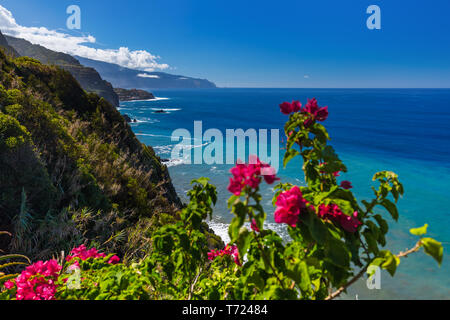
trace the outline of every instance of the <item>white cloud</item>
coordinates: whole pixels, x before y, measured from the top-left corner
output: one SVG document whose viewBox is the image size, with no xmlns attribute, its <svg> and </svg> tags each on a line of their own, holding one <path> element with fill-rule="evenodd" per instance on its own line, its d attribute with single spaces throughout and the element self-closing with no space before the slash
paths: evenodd
<svg viewBox="0 0 450 320">
<path fill-rule="evenodd" d="M 141 73 L 137 75 L 138 77 L 147 78 L 153 78 L 157 79 L 161 78 L 157 75 L 153 75 L 145 73 Z"/>
<path fill-rule="evenodd" d="M 26 27 L 18 24 L 10 11 L 0 5 L 0 29 L 4 34 L 27 40 L 34 44 L 39 44 L 51 50 L 79 56 L 86 58 L 117 64 L 124 67 L 142 70 L 150 72 L 158 69 L 163 70 L 170 67 L 166 64 L 161 64 L 156 61 L 160 58 L 144 50 L 131 51 L 126 47 L 122 47 L 118 49 L 99 49 L 90 47 L 85 44 L 96 44 L 96 38 L 90 35 L 84 36 L 73 36 L 66 33 L 48 29 L 44 27 Z"/>
<path fill-rule="evenodd" d="M 308 75 L 304 75 L 305 80 L 306 79 L 309 79 L 311 77 Z"/>
</svg>

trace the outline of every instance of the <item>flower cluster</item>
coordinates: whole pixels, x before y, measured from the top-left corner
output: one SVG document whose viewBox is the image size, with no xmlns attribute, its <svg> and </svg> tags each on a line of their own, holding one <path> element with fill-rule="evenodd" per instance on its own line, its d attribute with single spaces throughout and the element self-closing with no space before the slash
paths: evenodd
<svg viewBox="0 0 450 320">
<path fill-rule="evenodd" d="M 66 261 L 70 261 L 75 258 L 78 258 L 84 261 L 90 258 L 104 258 L 107 256 L 103 253 L 99 253 L 97 249 L 96 248 L 92 248 L 88 250 L 85 245 L 80 245 L 79 247 L 75 248 L 71 251 L 71 254 L 66 257 Z M 109 264 L 116 264 L 121 261 L 120 260 L 117 256 L 112 256 L 108 261 Z"/>
<path fill-rule="evenodd" d="M 314 121 L 324 122 L 328 117 L 329 113 L 328 111 L 328 107 L 319 107 L 316 99 L 314 98 L 309 100 L 305 107 L 302 111 L 302 113 L 309 115 L 308 119 L 306 119 L 304 123 L 305 127 L 309 127 Z"/>
<path fill-rule="evenodd" d="M 16 300 L 54 300 L 55 293 L 57 288 L 55 284 L 57 280 L 62 267 L 58 264 L 56 260 L 50 260 L 45 262 L 39 261 L 34 264 L 29 266 L 13 281 L 7 281 L 4 285 L 8 290 L 17 287 L 16 296 Z"/>
<path fill-rule="evenodd" d="M 356 232 L 357 228 L 362 224 L 357 218 L 359 213 L 355 211 L 351 217 L 343 213 L 339 207 L 335 204 L 325 205 L 323 204 L 319 206 L 319 210 L 318 215 L 323 219 L 327 219 L 331 221 L 335 222 L 342 226 L 343 229 L 347 231 L 352 233 Z"/>
<path fill-rule="evenodd" d="M 235 263 L 236 264 L 240 266 L 241 264 L 237 247 L 234 245 L 226 245 L 226 247 L 222 250 L 212 250 L 207 254 L 209 260 L 213 260 L 217 257 L 229 256 L 232 257 Z"/>
<path fill-rule="evenodd" d="M 342 181 L 340 185 L 341 188 L 348 190 L 353 188 L 353 187 L 350 181 L 345 181 L 347 180 L 343 181 Z"/>
<path fill-rule="evenodd" d="M 294 112 L 296 112 L 300 111 L 302 106 L 300 102 L 298 101 L 293 101 L 292 103 L 286 102 L 285 102 L 280 105 L 280 109 L 283 114 L 288 115 Z"/>
<path fill-rule="evenodd" d="M 294 101 L 291 103 L 285 102 L 280 105 L 280 109 L 283 114 L 288 115 L 294 112 L 300 112 L 308 116 L 304 123 L 304 127 L 308 127 L 316 121 L 322 122 L 326 120 L 329 114 L 328 107 L 319 107 L 316 99 L 315 98 L 309 99 L 304 109 L 299 101 Z"/>
<path fill-rule="evenodd" d="M 277 198 L 276 205 L 276 209 L 274 214 L 275 222 L 280 223 L 285 223 L 295 228 L 301 211 L 306 209 L 308 202 L 304 199 L 301 191 L 298 186 L 295 186 L 289 190 L 282 192 Z"/>
<path fill-rule="evenodd" d="M 234 178 L 230 178 L 230 183 L 228 187 L 228 190 L 235 195 L 239 196 L 244 188 L 248 186 L 253 189 L 257 189 L 262 180 L 261 181 L 261 176 L 263 176 L 266 183 L 271 184 L 280 179 L 276 177 L 275 171 L 270 165 L 263 163 L 255 156 L 250 156 L 249 160 L 250 164 L 237 163 L 236 166 L 231 169 L 231 172 Z"/>
<path fill-rule="evenodd" d="M 252 219 L 251 224 L 251 229 L 256 232 L 259 233 L 261 232 L 257 224 L 256 219 Z"/>
<path fill-rule="evenodd" d="M 324 172 L 323 169 L 323 168 L 328 164 L 326 162 L 322 162 L 320 163 L 319 164 L 319 169 L 322 169 L 320 172 L 322 174 L 326 174 L 325 170 Z M 332 173 L 334 177 L 339 177 L 340 175 L 340 171 L 337 171 Z"/>
</svg>

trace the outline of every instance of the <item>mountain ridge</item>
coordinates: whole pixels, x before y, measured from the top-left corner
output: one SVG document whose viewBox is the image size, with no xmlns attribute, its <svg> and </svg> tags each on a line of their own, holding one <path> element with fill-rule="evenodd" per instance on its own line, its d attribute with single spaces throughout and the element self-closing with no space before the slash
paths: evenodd
<svg viewBox="0 0 450 320">
<path fill-rule="evenodd" d="M 18 55 L 31 57 L 40 61 L 44 64 L 52 64 L 60 67 L 70 72 L 86 91 L 95 93 L 104 98 L 113 105 L 117 107 L 119 106 L 119 99 L 113 89 L 113 87 L 109 82 L 104 80 L 94 68 L 84 66 L 75 58 L 67 54 L 50 50 L 40 45 L 34 44 L 26 40 L 5 35 L 4 37 L 10 46 L 14 48 Z"/>
<path fill-rule="evenodd" d="M 216 88 L 216 85 L 212 82 L 206 79 L 201 79 L 178 75 L 169 74 L 164 72 L 147 72 L 123 67 L 116 64 L 74 56 L 77 59 L 84 65 L 96 69 L 102 77 L 104 79 L 110 82 L 115 88 L 134 89 L 182 89 L 197 88 L 201 89 L 208 88 Z"/>
</svg>

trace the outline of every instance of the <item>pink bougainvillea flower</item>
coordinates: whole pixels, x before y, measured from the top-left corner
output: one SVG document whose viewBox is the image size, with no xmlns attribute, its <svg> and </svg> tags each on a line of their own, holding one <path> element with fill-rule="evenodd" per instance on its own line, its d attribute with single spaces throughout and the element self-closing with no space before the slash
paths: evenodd
<svg viewBox="0 0 450 320">
<path fill-rule="evenodd" d="M 253 189 L 258 188 L 261 181 L 261 176 L 263 176 L 266 183 L 271 184 L 280 179 L 276 177 L 275 170 L 267 164 L 262 163 L 256 156 L 250 156 L 248 165 L 238 162 L 230 171 L 233 176 L 230 180 L 230 183 L 228 187 L 228 190 L 235 195 L 239 196 L 244 188 L 248 186 Z"/>
<path fill-rule="evenodd" d="M 299 101 L 293 101 L 292 104 L 292 108 L 293 112 L 297 112 L 301 111 L 302 105 Z"/>
<path fill-rule="evenodd" d="M 291 227 L 295 227 L 298 221 L 299 216 L 302 210 L 306 209 L 307 201 L 303 197 L 302 193 L 298 186 L 295 186 L 289 190 L 282 192 L 278 197 L 276 203 L 276 209 L 274 214 L 275 222 L 278 223 L 285 223 L 291 226 Z"/>
<path fill-rule="evenodd" d="M 50 260 L 45 262 L 39 261 L 29 266 L 13 281 L 8 281 L 4 286 L 9 289 L 17 288 L 16 295 L 16 300 L 53 300 L 57 289 L 55 282 L 58 278 L 62 267 L 58 264 L 56 260 Z"/>
<path fill-rule="evenodd" d="M 232 245 L 231 247 L 229 244 L 222 250 L 212 250 L 209 252 L 207 254 L 209 260 L 213 260 L 217 257 L 230 256 L 236 264 L 240 266 L 241 264 L 239 258 L 238 250 L 236 246 Z"/>
<path fill-rule="evenodd" d="M 117 256 L 115 255 L 111 257 L 108 261 L 109 264 L 118 264 L 120 262 L 120 258 Z"/>
<path fill-rule="evenodd" d="M 341 188 L 348 190 L 352 188 L 353 188 L 353 187 L 350 181 L 344 180 L 346 181 L 342 181 L 340 185 Z"/>
<path fill-rule="evenodd" d="M 14 288 L 15 286 L 14 282 L 13 282 L 9 280 L 10 281 L 5 282 L 4 284 L 5 288 L 9 290 L 10 289 Z"/>
<path fill-rule="evenodd" d="M 282 102 L 284 103 L 280 104 L 280 109 L 283 114 L 288 115 L 294 112 L 298 112 L 301 111 L 302 105 L 299 101 L 293 101 L 292 103 L 286 102 Z"/>
<path fill-rule="evenodd" d="M 329 113 L 328 111 L 328 107 L 319 107 L 316 99 L 314 97 L 313 99 L 309 99 L 307 104 L 306 105 L 302 110 L 303 113 L 309 115 L 309 117 L 304 121 L 304 125 L 305 127 L 309 127 L 315 121 L 323 122 L 324 121 L 328 118 Z"/>
<path fill-rule="evenodd" d="M 251 224 L 251 229 L 256 232 L 259 233 L 260 231 L 260 229 L 258 227 L 255 219 L 252 219 Z"/>
<path fill-rule="evenodd" d="M 340 223 L 343 228 L 347 231 L 351 233 L 352 233 L 356 232 L 358 227 L 362 224 L 358 219 L 358 212 L 355 211 L 352 216 L 345 215 L 341 215 L 340 219 Z"/>
<path fill-rule="evenodd" d="M 97 249 L 96 248 L 92 248 L 88 250 L 85 245 L 80 245 L 79 247 L 72 249 L 71 254 L 66 257 L 66 261 L 70 261 L 75 258 L 79 258 L 83 261 L 84 261 L 90 258 L 104 258 L 107 256 L 103 253 L 99 253 Z"/>
<path fill-rule="evenodd" d="M 339 207 L 335 204 L 325 205 L 323 204 L 319 206 L 319 210 L 318 215 L 323 219 L 327 219 L 336 223 L 340 225 L 347 231 L 352 233 L 356 232 L 357 228 L 362 224 L 357 218 L 359 213 L 355 211 L 351 217 L 343 213 Z"/>
<path fill-rule="evenodd" d="M 282 102 L 284 103 L 280 104 L 280 109 L 283 114 L 288 115 L 292 113 L 293 111 L 293 105 L 291 103 L 287 102 Z"/>
</svg>

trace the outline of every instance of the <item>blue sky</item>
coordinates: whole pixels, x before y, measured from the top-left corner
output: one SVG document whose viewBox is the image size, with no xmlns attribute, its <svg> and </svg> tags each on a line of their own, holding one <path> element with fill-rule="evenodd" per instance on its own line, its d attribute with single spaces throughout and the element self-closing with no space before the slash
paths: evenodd
<svg viewBox="0 0 450 320">
<path fill-rule="evenodd" d="M 42 27 L 78 37 L 92 35 L 97 41 L 86 46 L 105 50 L 98 53 L 106 55 L 108 49 L 128 48 L 130 52 L 137 50 L 145 50 L 155 56 L 149 59 L 166 72 L 209 79 L 219 86 L 230 87 L 406 87 L 450 87 L 450 0 L 425 1 L 421 0 L 357 1 L 301 1 L 229 0 L 225 1 L 209 0 L 148 0 L 144 1 L 86 0 L 1 0 L 0 5 L 11 12 L 17 24 L 23 27 Z M 72 4 L 80 5 L 82 15 L 82 30 L 75 32 L 66 29 L 66 8 Z M 366 26 L 366 8 L 373 3 L 381 8 L 381 30 L 369 30 Z"/>
</svg>

